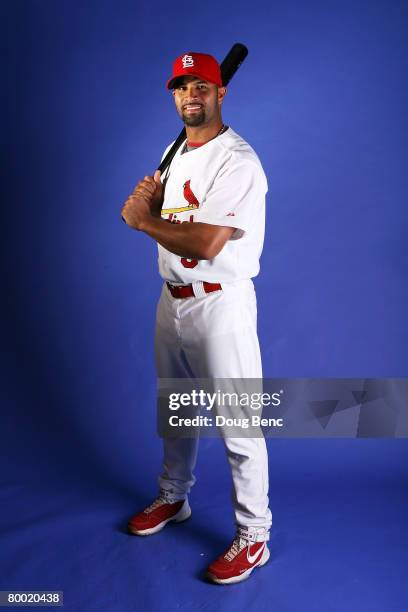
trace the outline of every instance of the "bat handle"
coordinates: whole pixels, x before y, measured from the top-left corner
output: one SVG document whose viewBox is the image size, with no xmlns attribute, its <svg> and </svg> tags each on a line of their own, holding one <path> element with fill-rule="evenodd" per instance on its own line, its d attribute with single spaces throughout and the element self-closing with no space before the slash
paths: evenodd
<svg viewBox="0 0 408 612">
<path fill-rule="evenodd" d="M 186 132 L 185 128 L 183 128 L 176 139 L 166 155 L 159 165 L 158 169 L 162 174 L 165 169 L 169 166 L 174 156 L 181 144 L 186 138 Z"/>
</svg>

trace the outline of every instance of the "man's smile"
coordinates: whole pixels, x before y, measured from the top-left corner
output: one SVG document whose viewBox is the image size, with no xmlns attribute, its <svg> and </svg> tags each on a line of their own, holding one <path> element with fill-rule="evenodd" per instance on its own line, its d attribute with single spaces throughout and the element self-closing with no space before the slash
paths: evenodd
<svg viewBox="0 0 408 612">
<path fill-rule="evenodd" d="M 183 106 L 183 111 L 188 112 L 195 112 L 199 111 L 204 107 L 200 104 L 194 103 L 196 104 L 187 104 Z"/>
</svg>

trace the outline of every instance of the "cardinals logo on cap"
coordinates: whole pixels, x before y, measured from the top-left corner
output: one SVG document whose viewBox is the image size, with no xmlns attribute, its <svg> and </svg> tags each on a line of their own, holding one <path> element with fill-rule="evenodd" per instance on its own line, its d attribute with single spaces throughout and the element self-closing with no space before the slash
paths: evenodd
<svg viewBox="0 0 408 612">
<path fill-rule="evenodd" d="M 189 68 L 194 66 L 194 60 L 192 55 L 185 54 L 182 58 L 183 69 L 184 68 Z"/>
</svg>

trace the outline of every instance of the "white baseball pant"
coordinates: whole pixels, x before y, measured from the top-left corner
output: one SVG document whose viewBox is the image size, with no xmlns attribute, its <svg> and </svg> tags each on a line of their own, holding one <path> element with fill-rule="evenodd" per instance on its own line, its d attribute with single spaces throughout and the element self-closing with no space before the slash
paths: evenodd
<svg viewBox="0 0 408 612">
<path fill-rule="evenodd" d="M 262 378 L 262 365 L 256 326 L 257 311 L 255 290 L 251 279 L 232 283 L 222 283 L 222 290 L 207 294 L 202 297 L 174 298 L 164 283 L 157 309 L 155 347 L 157 373 L 159 378 Z M 233 505 L 237 525 L 252 528 L 258 527 L 269 531 L 272 523 L 272 516 L 268 504 L 268 461 L 266 444 L 263 437 L 251 438 L 238 438 L 224 437 L 224 442 L 233 480 Z M 186 497 L 195 481 L 193 472 L 196 462 L 198 447 L 198 438 L 166 438 L 162 439 L 164 444 L 164 469 L 158 484 L 172 502 Z"/>
</svg>

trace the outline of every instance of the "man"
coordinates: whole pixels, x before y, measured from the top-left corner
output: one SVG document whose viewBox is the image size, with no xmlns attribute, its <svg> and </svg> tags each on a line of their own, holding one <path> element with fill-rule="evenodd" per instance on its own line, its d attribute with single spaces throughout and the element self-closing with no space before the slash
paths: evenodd
<svg viewBox="0 0 408 612">
<path fill-rule="evenodd" d="M 185 125 L 187 140 L 175 155 L 164 182 L 158 172 L 141 180 L 122 208 L 122 216 L 129 226 L 145 233 L 158 242 L 159 270 L 164 282 L 157 312 L 156 341 L 156 362 L 158 378 L 262 378 L 261 360 L 256 329 L 256 298 L 251 278 L 257 275 L 264 234 L 266 180 L 260 161 L 251 147 L 221 120 L 221 107 L 226 93 L 217 61 L 210 55 L 190 52 L 178 57 L 173 64 L 173 73 L 166 86 L 172 90 L 177 111 Z M 233 480 L 233 500 L 237 532 L 231 546 L 207 568 L 207 578 L 219 584 L 235 583 L 247 578 L 254 568 L 265 564 L 269 558 L 268 541 L 272 519 L 268 504 L 268 469 L 266 443 L 263 437 L 251 438 L 223 437 Z M 197 438 L 164 438 L 164 470 L 159 479 L 160 494 L 152 504 L 129 521 L 128 528 L 131 533 L 141 535 L 156 533 L 169 522 L 182 522 L 192 515 L 187 496 L 195 481 L 194 471 L 198 444 Z"/>
</svg>

